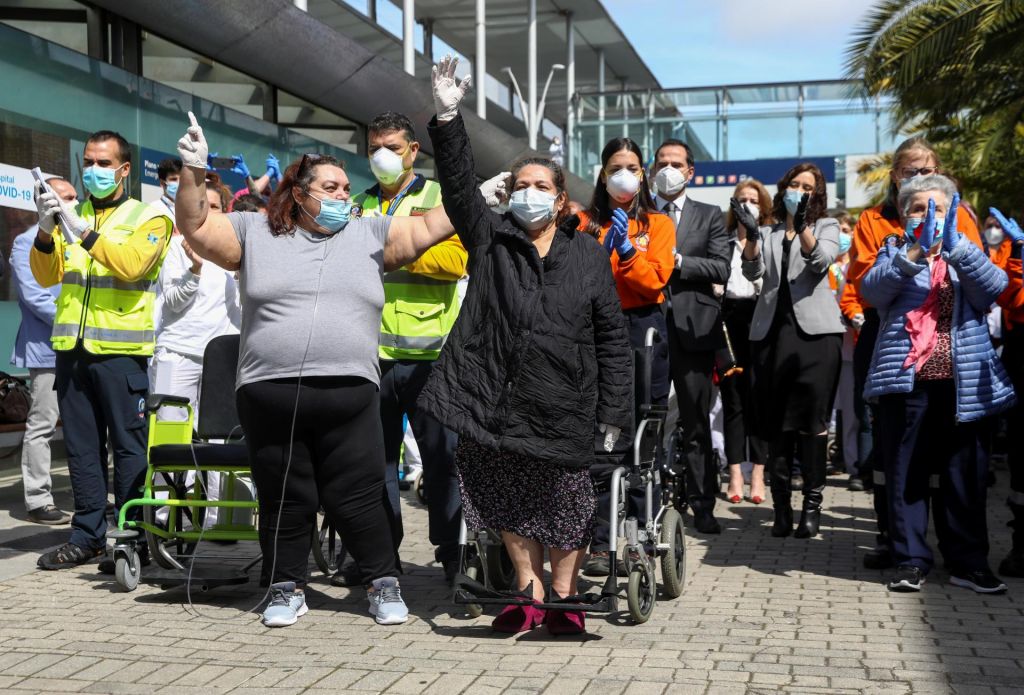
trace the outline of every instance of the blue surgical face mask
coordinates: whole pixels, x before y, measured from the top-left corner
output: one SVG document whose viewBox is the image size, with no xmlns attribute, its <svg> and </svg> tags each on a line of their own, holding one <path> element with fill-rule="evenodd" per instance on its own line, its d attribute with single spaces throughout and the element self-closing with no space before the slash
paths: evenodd
<svg viewBox="0 0 1024 695">
<path fill-rule="evenodd" d="M 554 214 L 554 205 L 556 196 L 534 188 L 528 187 L 514 192 L 511 197 L 509 207 L 511 213 L 521 227 L 528 231 L 534 231 L 544 228 L 550 221 Z"/>
<path fill-rule="evenodd" d="M 787 211 L 790 215 L 795 215 L 800 202 L 804 194 L 799 189 L 787 189 L 784 195 L 784 204 Z"/>
<path fill-rule="evenodd" d="M 848 252 L 851 247 L 852 243 L 852 236 L 844 232 L 840 232 L 839 237 L 839 254 L 844 254 Z"/>
<path fill-rule="evenodd" d="M 312 198 L 320 203 L 320 211 L 314 219 L 317 224 L 333 233 L 339 231 L 346 226 L 349 221 L 352 204 L 350 200 L 320 199 L 310 194 Z"/>
<path fill-rule="evenodd" d="M 924 218 L 920 217 L 910 217 L 906 219 L 905 230 L 905 234 L 908 240 L 912 242 L 916 242 L 918 238 L 917 232 Z M 944 218 L 936 217 L 935 219 L 936 225 L 934 241 L 939 241 L 942 237 L 942 232 L 944 224 Z"/>
<path fill-rule="evenodd" d="M 166 184 L 165 195 L 171 200 L 175 200 L 179 184 L 179 181 L 171 181 Z"/>
<path fill-rule="evenodd" d="M 98 199 L 103 199 L 108 197 L 114 193 L 120 182 L 116 175 L 117 170 L 124 166 L 122 163 L 121 167 L 113 168 L 106 168 L 95 165 L 86 168 L 83 173 L 83 181 L 86 188 L 91 195 Z"/>
</svg>

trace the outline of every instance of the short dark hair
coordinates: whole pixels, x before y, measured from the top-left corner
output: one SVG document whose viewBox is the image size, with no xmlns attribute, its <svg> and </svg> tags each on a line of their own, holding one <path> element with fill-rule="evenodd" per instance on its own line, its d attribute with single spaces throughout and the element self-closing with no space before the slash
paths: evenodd
<svg viewBox="0 0 1024 695">
<path fill-rule="evenodd" d="M 669 138 L 664 141 L 660 144 L 655 152 L 654 157 L 655 163 L 656 161 L 661 149 L 667 146 L 683 147 L 686 152 L 687 166 L 692 167 L 694 166 L 694 159 L 692 151 L 689 145 L 679 139 Z"/>
<path fill-rule="evenodd" d="M 108 130 L 101 130 L 93 133 L 86 139 L 86 144 L 97 142 L 104 142 L 110 140 L 116 140 L 118 147 L 118 158 L 123 163 L 131 163 L 131 149 L 129 144 L 125 138 L 117 132 Z"/>
<path fill-rule="evenodd" d="M 231 207 L 231 211 L 236 212 L 256 212 L 267 209 L 267 202 L 261 197 L 251 193 L 247 193 L 235 198 Z"/>
<path fill-rule="evenodd" d="M 368 134 L 401 131 L 409 142 L 415 141 L 416 137 L 414 127 L 410 119 L 403 114 L 396 112 L 389 111 L 377 115 L 370 123 L 367 128 Z"/>
<path fill-rule="evenodd" d="M 160 162 L 157 168 L 157 174 L 160 181 L 165 181 L 170 174 L 180 174 L 183 167 L 182 161 L 178 158 L 166 158 Z"/>
</svg>

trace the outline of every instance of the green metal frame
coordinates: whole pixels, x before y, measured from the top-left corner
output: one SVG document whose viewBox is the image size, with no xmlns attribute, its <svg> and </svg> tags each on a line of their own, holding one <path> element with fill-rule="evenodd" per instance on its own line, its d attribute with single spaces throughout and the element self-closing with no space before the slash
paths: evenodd
<svg viewBox="0 0 1024 695">
<path fill-rule="evenodd" d="M 252 517 L 256 519 L 257 501 L 234 500 L 235 487 L 239 477 L 250 475 L 250 468 L 185 464 L 154 467 L 151 460 L 147 467 L 142 497 L 128 501 L 120 509 L 118 526 L 121 530 L 138 529 L 165 540 L 179 540 L 187 542 L 198 542 L 201 534 L 203 540 L 251 540 L 258 541 L 258 532 L 254 524 L 217 523 L 209 529 L 186 531 L 176 531 L 179 512 L 187 508 L 191 511 L 193 520 L 200 519 L 192 526 L 202 529 L 201 520 L 207 508 L 252 510 Z M 201 498 L 201 492 L 188 494 L 183 498 L 178 498 L 176 489 L 172 485 L 156 484 L 156 474 L 186 473 L 190 471 L 219 472 L 227 476 L 224 486 L 226 500 L 207 500 Z M 183 421 L 158 420 L 155 409 L 149 413 L 149 429 L 147 452 L 156 446 L 192 444 L 193 438 L 193 410 L 191 405 L 181 405 L 187 412 L 187 419 Z M 145 521 L 126 520 L 127 511 L 135 507 L 168 507 L 167 528 Z M 168 498 L 156 498 L 157 492 L 168 492 Z M 234 522 L 234 511 L 229 516 L 230 522 Z"/>
</svg>

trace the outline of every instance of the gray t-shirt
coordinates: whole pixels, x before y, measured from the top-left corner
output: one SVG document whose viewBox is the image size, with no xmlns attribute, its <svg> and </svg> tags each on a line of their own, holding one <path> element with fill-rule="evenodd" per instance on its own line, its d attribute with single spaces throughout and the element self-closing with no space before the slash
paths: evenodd
<svg viewBox="0 0 1024 695">
<path fill-rule="evenodd" d="M 359 376 L 379 385 L 378 347 L 381 315 L 385 297 L 383 286 L 383 251 L 391 221 L 389 217 L 355 218 L 335 235 L 320 235 L 297 227 L 292 234 L 272 235 L 265 214 L 243 212 L 227 214 L 242 247 L 240 286 L 242 317 L 239 360 L 236 387 L 259 381 L 286 378 L 319 376 Z"/>
</svg>

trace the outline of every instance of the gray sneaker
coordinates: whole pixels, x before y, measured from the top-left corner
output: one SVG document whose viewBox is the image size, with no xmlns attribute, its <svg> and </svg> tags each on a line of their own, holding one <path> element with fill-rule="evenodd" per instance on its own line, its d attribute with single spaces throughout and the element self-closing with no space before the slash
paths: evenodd
<svg viewBox="0 0 1024 695">
<path fill-rule="evenodd" d="M 279 582 L 271 585 L 270 590 L 271 600 L 262 615 L 262 623 L 268 627 L 280 627 L 289 626 L 295 623 L 297 619 L 308 611 L 303 592 L 297 591 L 295 582 Z"/>
<path fill-rule="evenodd" d="M 393 577 L 376 578 L 372 583 L 372 589 L 367 592 L 370 614 L 374 616 L 377 623 L 384 625 L 401 624 L 408 620 L 408 609 L 401 596 L 398 580 Z"/>
</svg>

